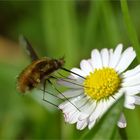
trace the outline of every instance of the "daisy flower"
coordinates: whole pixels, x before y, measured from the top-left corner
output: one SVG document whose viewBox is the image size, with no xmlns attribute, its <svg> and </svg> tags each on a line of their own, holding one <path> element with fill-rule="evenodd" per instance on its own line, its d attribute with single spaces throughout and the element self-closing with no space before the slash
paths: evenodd
<svg viewBox="0 0 140 140">
<path fill-rule="evenodd" d="M 76 123 L 77 129 L 81 130 L 87 127 L 91 129 L 95 124 L 113 104 L 118 101 L 119 98 L 124 94 L 125 98 L 124 107 L 130 109 L 134 109 L 136 105 L 140 105 L 140 98 L 137 94 L 139 93 L 140 87 L 140 64 L 133 69 L 126 71 L 128 67 L 136 57 L 136 54 L 132 47 L 130 47 L 123 51 L 123 45 L 119 44 L 114 50 L 105 48 L 100 51 L 96 49 L 92 50 L 91 54 L 91 58 L 87 60 L 82 60 L 80 64 L 80 68 L 74 68 L 71 70 L 72 72 L 69 77 L 59 80 L 58 83 L 69 88 L 68 90 L 62 93 L 69 99 L 59 105 L 59 109 L 60 108 L 64 114 L 65 121 L 71 124 Z M 122 113 L 118 122 L 118 126 L 122 128 L 126 127 L 127 124 L 125 118 L 124 114 Z M 59 97 L 63 97 L 60 93 Z"/>
</svg>

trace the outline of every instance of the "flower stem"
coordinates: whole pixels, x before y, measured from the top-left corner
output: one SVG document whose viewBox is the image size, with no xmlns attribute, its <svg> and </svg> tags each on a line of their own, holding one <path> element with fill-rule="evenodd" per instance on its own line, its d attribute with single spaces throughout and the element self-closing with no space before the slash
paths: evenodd
<svg viewBox="0 0 140 140">
<path fill-rule="evenodd" d="M 126 133 L 125 128 L 117 128 L 119 129 L 119 133 L 122 140 L 128 140 L 127 134 Z"/>
</svg>

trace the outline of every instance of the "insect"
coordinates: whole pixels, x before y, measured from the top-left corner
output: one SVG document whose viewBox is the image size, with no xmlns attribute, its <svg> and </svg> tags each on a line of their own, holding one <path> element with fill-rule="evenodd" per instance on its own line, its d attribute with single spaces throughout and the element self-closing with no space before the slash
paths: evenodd
<svg viewBox="0 0 140 140">
<path fill-rule="evenodd" d="M 45 99 L 45 92 L 46 92 L 54 96 L 52 93 L 50 93 L 45 90 L 46 82 L 47 81 L 51 84 L 58 93 L 61 93 L 58 89 L 53 86 L 50 80 L 50 78 L 55 78 L 52 74 L 59 69 L 61 69 L 65 71 L 73 73 L 80 76 L 80 75 L 73 72 L 65 68 L 63 68 L 63 66 L 65 62 L 63 57 L 59 59 L 54 59 L 47 57 L 45 57 L 39 58 L 32 47 L 28 40 L 25 37 L 21 36 L 20 39 L 20 41 L 23 47 L 25 47 L 25 48 L 30 56 L 32 61 L 20 74 L 17 81 L 17 90 L 22 93 L 24 94 L 27 91 L 29 91 L 35 88 L 40 84 L 43 84 L 43 100 L 57 107 L 59 107 L 58 106 L 51 102 Z M 72 102 L 68 99 L 62 94 L 62 96 L 70 102 Z M 70 104 L 72 104 L 77 108 L 73 103 Z M 56 96 L 55 97 L 59 98 L 60 97 Z"/>
<path fill-rule="evenodd" d="M 33 49 L 28 41 L 25 37 L 21 37 L 20 40 L 22 44 L 23 41 L 24 45 L 28 51 L 29 55 L 31 56 L 32 62 L 32 63 L 27 66 L 21 73 L 18 78 L 17 87 L 18 91 L 22 93 L 25 93 L 27 91 L 32 90 L 32 89 L 37 87 L 40 84 L 44 82 L 44 80 L 46 80 L 50 78 L 52 73 L 54 72 L 63 66 L 65 62 L 64 63 L 64 58 L 57 59 L 53 59 L 48 57 L 39 58 Z"/>
</svg>

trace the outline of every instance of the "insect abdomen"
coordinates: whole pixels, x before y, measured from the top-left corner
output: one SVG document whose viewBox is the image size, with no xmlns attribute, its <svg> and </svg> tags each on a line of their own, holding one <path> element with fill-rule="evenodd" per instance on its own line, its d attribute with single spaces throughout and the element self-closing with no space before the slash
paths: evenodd
<svg viewBox="0 0 140 140">
<path fill-rule="evenodd" d="M 45 57 L 43 58 L 42 58 L 33 62 L 31 65 L 27 66 L 24 71 L 23 70 L 18 79 L 18 85 L 17 87 L 19 91 L 23 93 L 34 88 L 35 86 L 36 88 L 38 84 L 47 77 L 49 78 L 50 74 L 51 74 L 58 69 L 61 68 L 61 67 L 64 63 L 63 57 L 62 59 L 57 59 L 59 60 L 52 59 Z"/>
</svg>

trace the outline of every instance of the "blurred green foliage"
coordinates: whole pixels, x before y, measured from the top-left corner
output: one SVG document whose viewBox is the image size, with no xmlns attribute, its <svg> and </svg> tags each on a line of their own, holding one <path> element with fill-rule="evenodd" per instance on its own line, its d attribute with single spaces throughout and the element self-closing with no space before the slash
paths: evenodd
<svg viewBox="0 0 140 140">
<path fill-rule="evenodd" d="M 93 0 L 63 0 L 29 1 L 12 1 L 0 1 L 0 34 L 1 38 L 7 38 L 13 42 L 17 42 L 19 34 L 24 34 L 29 39 L 40 56 L 48 56 L 54 58 L 65 56 L 66 62 L 66 67 L 70 68 L 78 66 L 81 59 L 85 59 L 90 57 L 90 51 L 94 48 L 102 48 L 104 47 L 111 48 L 121 42 L 126 46 L 134 44 L 129 33 L 128 37 L 126 24 L 124 24 L 120 1 L 111 1 L 107 0 L 103 1 Z M 16 92 L 16 77 L 20 72 L 29 62 L 26 57 L 21 56 L 17 53 L 23 54 L 17 50 L 16 54 L 18 56 L 14 59 L 9 57 L 9 53 L 11 57 L 15 55 L 11 53 L 12 47 L 5 50 L 9 51 L 4 57 L 0 57 L 0 129 L 0 139 L 78 139 L 83 133 L 83 131 L 79 131 L 72 125 L 65 124 L 61 112 L 54 109 L 48 110 L 29 96 L 22 96 Z M 125 112 L 128 123 L 126 130 L 129 139 L 140 139 L 140 132 L 139 134 L 140 126 L 140 108 L 137 108 L 133 111 L 129 110 L 125 110 Z M 128 1 L 130 16 L 134 24 L 134 29 L 136 29 L 138 40 L 140 36 L 140 20 L 139 16 L 140 10 L 140 1 Z M 7 47 L 5 46 L 1 46 L 1 39 L 0 41 L 0 52 Z"/>
</svg>

